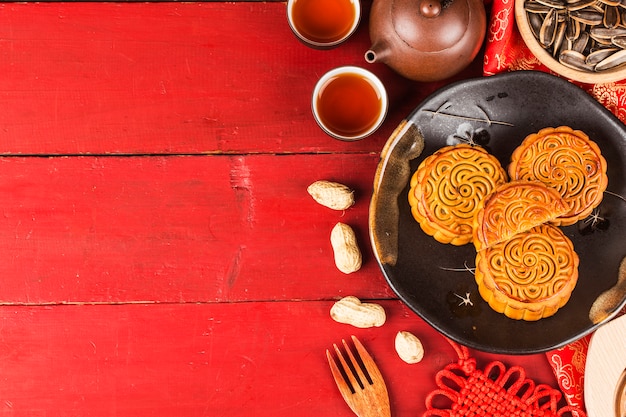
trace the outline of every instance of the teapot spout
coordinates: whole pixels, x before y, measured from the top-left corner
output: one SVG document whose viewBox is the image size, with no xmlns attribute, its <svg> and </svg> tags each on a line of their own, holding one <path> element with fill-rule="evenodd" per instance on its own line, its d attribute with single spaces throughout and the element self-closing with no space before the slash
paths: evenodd
<svg viewBox="0 0 626 417">
<path fill-rule="evenodd" d="M 366 50 L 364 57 L 366 62 L 370 63 L 385 62 L 386 58 L 390 55 L 390 49 L 385 45 L 381 43 L 375 43 L 367 52 Z"/>
</svg>

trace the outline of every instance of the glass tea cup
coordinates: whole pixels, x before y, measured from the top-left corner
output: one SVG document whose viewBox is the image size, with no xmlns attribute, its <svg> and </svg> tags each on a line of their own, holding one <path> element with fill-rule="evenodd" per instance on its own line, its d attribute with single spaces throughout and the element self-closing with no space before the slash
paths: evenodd
<svg viewBox="0 0 626 417">
<path fill-rule="evenodd" d="M 362 68 L 354 66 L 345 66 L 330 70 L 319 79 L 313 91 L 312 98 L 312 111 L 316 121 L 323 131 L 334 138 L 347 141 L 353 141 L 362 139 L 374 133 L 382 124 L 386 116 L 388 108 L 388 97 L 385 87 L 378 77 L 371 72 Z"/>
</svg>

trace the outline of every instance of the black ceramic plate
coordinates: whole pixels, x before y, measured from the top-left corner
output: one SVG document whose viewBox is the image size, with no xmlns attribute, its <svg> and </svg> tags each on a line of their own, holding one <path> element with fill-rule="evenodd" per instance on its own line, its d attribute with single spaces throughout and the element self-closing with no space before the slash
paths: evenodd
<svg viewBox="0 0 626 417">
<path fill-rule="evenodd" d="M 423 102 L 396 130 L 384 148 L 376 175 L 370 211 L 370 236 L 376 257 L 389 284 L 403 302 L 444 335 L 469 347 L 496 353 L 523 354 L 543 352 L 576 340 L 613 317 L 626 302 L 626 282 L 618 283 L 620 264 L 626 255 L 626 129 L 620 121 L 579 87 L 552 75 L 533 71 L 520 71 L 456 83 L 440 90 Z M 568 303 L 553 316 L 534 322 L 512 320 L 492 310 L 480 297 L 471 270 L 474 266 L 476 253 L 472 244 L 459 247 L 439 243 L 423 232 L 411 214 L 407 198 L 409 178 L 423 159 L 443 146 L 466 141 L 482 144 L 506 167 L 513 151 L 526 136 L 543 128 L 562 125 L 584 131 L 597 143 L 607 161 L 609 185 L 594 218 L 581 220 L 578 224 L 561 228 L 572 241 L 580 259 L 578 283 Z M 420 154 L 417 133 L 421 133 L 425 146 Z"/>
</svg>

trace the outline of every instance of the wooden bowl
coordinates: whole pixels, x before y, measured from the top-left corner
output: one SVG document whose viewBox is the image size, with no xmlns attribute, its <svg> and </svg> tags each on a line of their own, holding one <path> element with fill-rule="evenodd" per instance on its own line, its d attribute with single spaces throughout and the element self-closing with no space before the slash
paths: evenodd
<svg viewBox="0 0 626 417">
<path fill-rule="evenodd" d="M 529 21 L 524 6 L 525 0 L 515 0 L 515 17 L 518 29 L 526 45 L 542 64 L 555 73 L 565 78 L 575 81 L 591 84 L 615 82 L 626 78 L 626 65 L 602 71 L 596 72 L 573 69 L 560 63 L 557 58 L 553 57 L 550 53 L 543 48 L 531 30 Z"/>
</svg>

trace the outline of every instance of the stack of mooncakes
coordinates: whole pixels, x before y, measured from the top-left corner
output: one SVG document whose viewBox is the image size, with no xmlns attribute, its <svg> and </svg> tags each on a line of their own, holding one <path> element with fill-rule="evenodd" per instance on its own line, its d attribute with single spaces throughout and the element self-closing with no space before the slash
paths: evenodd
<svg viewBox="0 0 626 417">
<path fill-rule="evenodd" d="M 587 217 L 600 202 L 608 183 L 606 172 L 607 167 L 598 147 L 585 133 L 564 126 L 556 128 L 546 128 L 525 138 L 512 155 L 507 175 L 497 159 L 482 148 L 465 144 L 444 147 L 425 159 L 411 178 L 408 198 L 413 216 L 418 222 L 423 231 L 442 243 L 460 245 L 472 242 L 477 250 L 475 279 L 481 296 L 496 311 L 514 319 L 532 321 L 551 316 L 568 301 L 577 282 L 579 259 L 570 240 L 557 226 L 571 225 Z"/>
</svg>

